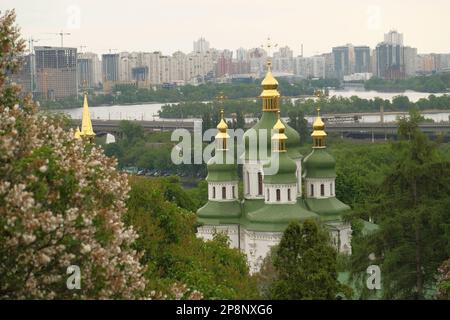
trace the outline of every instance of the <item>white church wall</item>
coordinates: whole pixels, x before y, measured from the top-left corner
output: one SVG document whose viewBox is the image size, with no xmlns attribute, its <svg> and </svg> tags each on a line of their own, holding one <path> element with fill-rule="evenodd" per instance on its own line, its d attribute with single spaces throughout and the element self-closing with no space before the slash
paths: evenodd
<svg viewBox="0 0 450 320">
<path fill-rule="evenodd" d="M 263 170 L 262 165 L 258 162 L 248 162 L 243 165 L 244 190 L 244 195 L 246 199 L 260 199 L 264 198 L 264 194 L 259 194 L 258 173 L 261 173 L 261 179 L 263 179 Z"/>
<path fill-rule="evenodd" d="M 198 228 L 197 237 L 202 239 L 205 241 L 212 240 L 216 233 L 221 233 L 227 235 L 230 240 L 230 248 L 239 248 L 240 241 L 239 236 L 239 225 L 223 225 L 217 226 L 209 225 L 205 225 Z"/>
<path fill-rule="evenodd" d="M 224 182 L 218 183 L 212 182 L 208 183 L 208 199 L 212 201 L 227 201 L 234 200 L 238 198 L 238 182 L 234 181 L 235 182 Z M 222 189 L 224 186 L 225 188 L 225 199 L 223 198 Z"/>
<path fill-rule="evenodd" d="M 262 263 L 264 259 L 270 251 L 271 248 L 279 243 L 281 239 L 283 232 L 260 232 L 254 231 L 244 230 L 243 234 L 244 238 L 240 243 L 245 243 L 245 246 L 240 249 L 246 254 L 250 269 L 250 273 L 254 273 L 259 271 Z"/>
<path fill-rule="evenodd" d="M 302 196 L 302 160 L 300 159 L 298 159 L 296 160 L 297 170 L 296 174 L 297 178 L 297 196 L 300 197 Z"/>
<path fill-rule="evenodd" d="M 305 179 L 306 194 L 308 198 L 325 198 L 334 197 L 335 195 L 335 179 L 333 178 L 327 178 L 319 179 L 307 178 L 309 179 Z M 322 196 L 321 191 L 321 187 L 322 183 L 324 187 L 324 193 Z M 312 185 L 314 186 L 314 193 L 312 194 L 311 184 Z"/>
<path fill-rule="evenodd" d="M 265 198 L 265 203 L 276 204 L 295 204 L 297 200 L 297 184 L 264 184 L 264 188 L 265 192 L 264 196 Z M 280 200 L 277 199 L 277 190 L 280 190 Z"/>
<path fill-rule="evenodd" d="M 351 242 L 352 231 L 350 223 L 338 222 L 330 223 L 327 224 L 330 230 L 331 239 L 333 244 L 340 254 L 341 253 L 350 255 L 352 251 Z"/>
</svg>

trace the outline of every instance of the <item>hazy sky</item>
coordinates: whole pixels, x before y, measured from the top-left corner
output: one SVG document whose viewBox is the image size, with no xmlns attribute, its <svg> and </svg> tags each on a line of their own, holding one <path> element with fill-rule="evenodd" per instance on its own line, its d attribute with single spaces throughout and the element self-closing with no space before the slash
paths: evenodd
<svg viewBox="0 0 450 320">
<path fill-rule="evenodd" d="M 278 46 L 289 45 L 297 56 L 300 51 L 300 44 L 304 44 L 305 56 L 332 51 L 331 47 L 348 43 L 373 46 L 383 40 L 383 34 L 393 28 L 404 34 L 405 44 L 418 48 L 419 53 L 435 52 L 439 53 L 450 52 L 450 0 L 313 0 L 308 1 L 296 0 L 259 1 L 247 0 L 130 0 L 126 1 L 106 0 L 36 0 L 2 0 L 0 10 L 15 8 L 18 16 L 17 21 L 25 38 L 44 39 L 34 45 L 60 45 L 60 36 L 45 34 L 63 31 L 72 33 L 64 39 L 64 45 L 76 47 L 87 46 L 84 50 L 100 53 L 113 49 L 120 51 L 161 51 L 165 54 L 170 54 L 177 50 L 191 52 L 193 40 L 203 36 L 210 42 L 211 46 L 220 49 L 250 48 L 262 45 L 269 35 Z"/>
</svg>

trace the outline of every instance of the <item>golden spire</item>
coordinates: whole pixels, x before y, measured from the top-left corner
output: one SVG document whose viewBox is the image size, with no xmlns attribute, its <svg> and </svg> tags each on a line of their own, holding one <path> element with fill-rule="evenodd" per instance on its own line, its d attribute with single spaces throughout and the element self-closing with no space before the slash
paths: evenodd
<svg viewBox="0 0 450 320">
<path fill-rule="evenodd" d="M 80 138 L 81 140 L 81 132 L 78 126 L 77 126 L 74 136 L 74 138 L 79 140 Z"/>
<path fill-rule="evenodd" d="M 83 137 L 91 137 L 95 136 L 93 129 L 89 110 L 87 97 L 87 93 L 85 91 L 84 96 L 84 100 L 82 118 L 82 122 L 81 131 L 80 135 Z"/>
<path fill-rule="evenodd" d="M 320 113 L 320 107 L 318 107 L 317 110 L 317 116 L 313 124 L 313 131 L 311 135 L 313 138 L 313 148 L 325 148 L 325 138 L 327 135 L 325 131 L 324 132 L 325 126 L 325 125 L 321 118 Z"/>
<path fill-rule="evenodd" d="M 268 55 L 267 64 L 267 72 L 261 84 L 262 84 L 263 90 L 260 96 L 263 101 L 263 111 L 270 112 L 275 112 L 279 110 L 279 102 L 280 94 L 277 89 L 278 87 L 278 82 L 273 75 L 271 71 L 271 61 L 270 56 L 272 48 L 276 47 L 278 44 L 272 44 L 270 37 L 267 37 L 267 44 L 260 46 L 267 50 Z"/>
<path fill-rule="evenodd" d="M 230 136 L 227 132 L 228 128 L 228 126 L 224 118 L 224 112 L 222 108 L 221 111 L 221 119 L 218 125 L 217 126 L 218 132 L 215 137 L 217 145 L 215 150 L 227 150 L 227 141 Z"/>
<path fill-rule="evenodd" d="M 279 102 L 280 94 L 277 89 L 278 87 L 278 82 L 273 76 L 271 70 L 271 61 L 267 61 L 267 67 L 268 69 L 266 75 L 261 84 L 262 84 L 263 90 L 260 96 L 263 101 L 263 111 L 271 112 L 275 112 L 279 110 Z"/>
<path fill-rule="evenodd" d="M 286 152 L 285 141 L 287 140 L 287 136 L 285 134 L 285 126 L 282 122 L 280 116 L 280 111 L 278 111 L 278 119 L 273 128 L 275 132 L 272 137 L 272 141 L 273 151 L 276 152 Z"/>
</svg>

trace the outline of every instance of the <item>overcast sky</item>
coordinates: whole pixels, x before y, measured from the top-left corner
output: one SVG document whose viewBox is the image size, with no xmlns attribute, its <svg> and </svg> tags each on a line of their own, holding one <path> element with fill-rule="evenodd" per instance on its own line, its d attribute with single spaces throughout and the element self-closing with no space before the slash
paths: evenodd
<svg viewBox="0 0 450 320">
<path fill-rule="evenodd" d="M 299 0 L 256 1 L 250 0 L 132 0 L 125 1 L 105 0 L 36 0 L 1 0 L 0 10 L 15 8 L 24 38 L 44 39 L 34 45 L 60 45 L 60 37 L 52 34 L 63 30 L 72 34 L 64 38 L 64 45 L 76 47 L 87 46 L 84 50 L 102 53 L 112 49 L 120 51 L 161 51 L 165 54 L 170 54 L 177 50 L 192 52 L 192 41 L 203 35 L 214 48 L 223 49 L 249 48 L 260 46 L 269 35 L 279 46 L 289 45 L 297 56 L 300 52 L 300 44 L 304 44 L 305 56 L 332 51 L 331 47 L 348 43 L 373 46 L 383 40 L 383 34 L 393 28 L 404 34 L 404 44 L 418 48 L 419 53 L 450 53 L 450 0 L 311 0 L 307 1 Z"/>
</svg>

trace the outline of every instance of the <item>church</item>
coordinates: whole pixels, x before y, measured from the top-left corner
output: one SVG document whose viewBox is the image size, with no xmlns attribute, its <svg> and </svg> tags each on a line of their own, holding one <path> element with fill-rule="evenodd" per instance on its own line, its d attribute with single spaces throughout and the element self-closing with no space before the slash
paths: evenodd
<svg viewBox="0 0 450 320">
<path fill-rule="evenodd" d="M 343 220 L 343 214 L 351 208 L 336 198 L 335 179 L 336 179 L 335 160 L 327 151 L 325 125 L 321 118 L 319 107 L 313 126 L 312 138 L 313 144 L 311 152 L 305 157 L 299 152 L 300 144 L 300 137 L 297 131 L 280 118 L 280 94 L 278 90 L 278 82 L 272 74 L 270 61 L 268 64 L 268 70 L 262 82 L 262 116 L 254 126 L 246 131 L 243 137 L 245 150 L 241 157 L 242 163 L 242 182 L 238 175 L 236 161 L 222 161 L 230 157 L 228 127 L 221 110 L 221 120 L 217 127 L 218 132 L 215 138 L 215 155 L 207 164 L 208 202 L 196 212 L 199 225 L 197 236 L 206 240 L 212 239 L 215 233 L 224 233 L 230 238 L 230 247 L 237 248 L 247 255 L 251 273 L 258 272 L 263 260 L 273 246 L 278 244 L 285 230 L 291 221 L 303 221 L 313 219 L 323 222 L 329 230 L 333 244 L 340 253 L 351 254 L 351 238 L 352 230 L 350 224 Z M 238 187 L 241 181 L 243 186 L 243 199 L 239 198 Z"/>
</svg>

